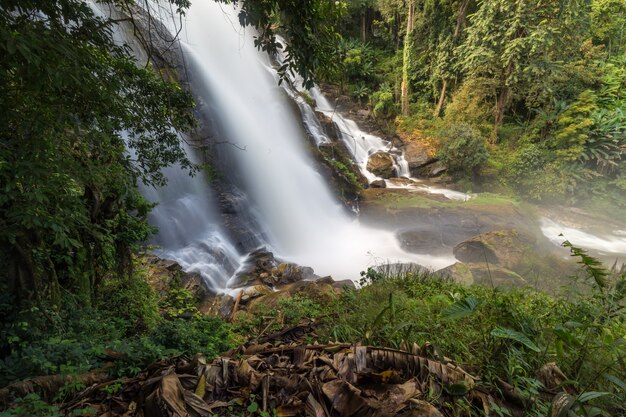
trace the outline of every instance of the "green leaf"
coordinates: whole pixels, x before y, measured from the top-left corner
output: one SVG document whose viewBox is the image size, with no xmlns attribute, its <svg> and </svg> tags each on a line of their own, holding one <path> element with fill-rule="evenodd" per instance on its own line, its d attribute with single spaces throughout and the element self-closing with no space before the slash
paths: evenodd
<svg viewBox="0 0 626 417">
<path fill-rule="evenodd" d="M 476 311 L 477 307 L 481 305 L 484 300 L 470 297 L 457 301 L 445 309 L 441 314 L 442 318 L 447 319 L 453 320 L 465 317 L 470 315 Z"/>
<path fill-rule="evenodd" d="M 608 392 L 602 392 L 588 391 L 590 392 L 585 392 L 579 395 L 578 399 L 576 400 L 580 403 L 586 403 L 598 398 L 609 395 L 611 394 Z"/>
<path fill-rule="evenodd" d="M 252 402 L 247 408 L 247 411 L 250 413 L 254 413 L 258 411 L 258 404 L 256 402 Z"/>
<path fill-rule="evenodd" d="M 491 336 L 515 341 L 520 343 L 529 349 L 537 352 L 541 351 L 539 347 L 533 342 L 524 334 L 511 329 L 498 326 L 491 331 Z"/>
<path fill-rule="evenodd" d="M 455 396 L 461 396 L 465 395 L 469 392 L 469 388 L 465 382 L 457 382 L 459 383 L 452 384 L 446 388 L 446 390 L 450 395 Z"/>
<path fill-rule="evenodd" d="M 604 373 L 606 374 L 602 375 L 609 381 L 611 382 L 618 387 L 623 391 L 626 392 L 626 382 L 620 379 L 613 375 Z"/>
</svg>

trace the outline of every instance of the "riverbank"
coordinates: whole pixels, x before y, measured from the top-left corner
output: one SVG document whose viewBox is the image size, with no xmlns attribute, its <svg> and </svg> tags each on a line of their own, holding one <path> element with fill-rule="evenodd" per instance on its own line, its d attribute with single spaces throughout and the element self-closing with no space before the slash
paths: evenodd
<svg viewBox="0 0 626 417">
<path fill-rule="evenodd" d="M 0 389 L 0 409 L 7 407 L 3 416 L 99 415 L 134 413 L 169 416 L 183 415 L 252 417 L 286 413 L 292 416 L 308 416 L 308 409 L 318 410 L 316 415 L 328 417 L 447 415 L 467 416 L 499 410 L 509 415 L 548 414 L 550 409 L 602 410 L 614 416 L 624 412 L 619 380 L 622 364 L 613 359 L 624 355 L 623 344 L 616 343 L 626 330 L 623 323 L 604 310 L 617 308 L 614 276 L 601 291 L 589 276 L 590 294 L 549 296 L 528 288 L 503 290 L 479 285 L 464 286 L 442 277 L 415 270 L 392 274 L 370 270 L 363 274 L 362 288 L 302 281 L 291 283 L 291 290 L 259 295 L 250 300 L 240 297 L 236 310 L 220 317 L 220 312 L 199 312 L 212 296 L 172 263 L 148 258 L 140 264 L 150 285 L 127 299 L 128 291 L 120 288 L 117 295 L 145 311 L 152 309 L 144 300 L 159 298 L 161 337 L 146 339 L 146 331 L 136 327 L 132 336 L 104 342 L 95 332 L 112 325 L 111 317 L 85 329 L 81 344 L 72 343 L 72 352 L 94 352 L 93 362 L 82 362 L 83 368 L 69 368 L 72 356 L 59 356 L 65 339 L 48 328 L 32 346 L 48 346 L 48 353 L 41 356 L 50 362 L 49 375 L 27 380 Z M 71 337 L 78 322 L 63 322 L 65 338 Z M 169 341 L 171 348 L 155 350 L 157 340 Z M 67 377 L 54 376 L 54 369 L 70 370 Z M 600 327 L 606 337 L 589 338 Z M 314 286 L 327 285 L 328 291 L 311 291 Z M 595 378 L 600 369 L 607 378 Z M 567 325 L 576 320 L 576 329 Z"/>
</svg>

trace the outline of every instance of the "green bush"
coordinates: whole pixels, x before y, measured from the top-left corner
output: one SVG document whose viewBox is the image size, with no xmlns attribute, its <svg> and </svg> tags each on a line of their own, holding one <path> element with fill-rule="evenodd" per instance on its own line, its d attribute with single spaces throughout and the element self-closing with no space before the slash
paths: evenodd
<svg viewBox="0 0 626 417">
<path fill-rule="evenodd" d="M 373 112 L 374 116 L 379 117 L 388 118 L 393 116 L 397 113 L 397 108 L 393 92 L 388 85 L 383 85 L 379 90 L 373 93 L 370 97 L 370 102 L 373 108 Z"/>
<path fill-rule="evenodd" d="M 12 407 L 0 413 L 0 417 L 61 417 L 62 415 L 58 407 L 50 405 L 45 402 L 36 394 L 30 394 L 26 396 L 15 400 Z M 76 415 L 82 415 L 77 413 Z"/>
<path fill-rule="evenodd" d="M 443 143 L 438 155 L 440 159 L 448 168 L 448 170 L 454 177 L 459 178 L 470 176 L 476 178 L 481 166 L 487 162 L 489 158 L 489 153 L 486 146 L 485 141 L 479 130 L 468 124 L 463 122 L 459 122 L 451 125 L 439 133 Z"/>
<path fill-rule="evenodd" d="M 107 350 L 116 352 L 123 358 L 116 361 L 116 372 L 121 375 L 131 374 L 138 371 L 153 361 L 164 357 L 182 354 L 191 355 L 201 352 L 210 358 L 221 352 L 230 349 L 234 343 L 229 325 L 217 318 L 205 317 L 195 314 L 187 321 L 173 314 L 169 319 L 159 316 L 156 295 L 146 281 L 145 271 L 136 268 L 136 274 L 130 277 L 112 278 L 103 284 L 95 306 L 86 308 L 73 296 L 66 294 L 61 303 L 65 307 L 58 311 L 54 306 L 44 308 L 34 307 L 12 313 L 0 329 L 0 387 L 17 380 L 40 375 L 81 373 L 102 365 L 109 360 Z"/>
<path fill-rule="evenodd" d="M 134 275 L 130 277 L 124 276 L 112 277 L 104 281 L 98 289 L 97 308 L 103 311 L 110 311 L 125 327 L 124 332 L 129 335 L 152 330 L 157 324 L 159 320 L 159 309 L 156 294 L 146 280 L 146 270 L 135 264 Z"/>
</svg>

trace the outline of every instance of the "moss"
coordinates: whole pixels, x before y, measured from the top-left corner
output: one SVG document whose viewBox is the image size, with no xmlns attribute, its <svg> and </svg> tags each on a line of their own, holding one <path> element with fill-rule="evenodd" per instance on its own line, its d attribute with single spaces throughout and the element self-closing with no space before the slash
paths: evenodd
<svg viewBox="0 0 626 417">
<path fill-rule="evenodd" d="M 300 91 L 299 94 L 310 107 L 315 108 L 316 104 L 315 100 L 306 92 L 304 91 Z"/>
<path fill-rule="evenodd" d="M 351 169 L 343 163 L 339 161 L 335 160 L 328 160 L 328 163 L 341 175 L 342 175 L 352 188 L 354 190 L 358 193 L 363 189 L 357 177 Z"/>
<path fill-rule="evenodd" d="M 425 209 L 436 208 L 471 207 L 494 206 L 512 205 L 516 207 L 521 207 L 521 203 L 517 200 L 513 198 L 489 193 L 482 193 L 466 201 L 456 200 L 450 200 L 436 194 L 431 194 L 412 192 L 405 190 L 392 191 L 390 190 L 378 190 L 376 191 L 369 191 L 365 197 L 369 202 L 389 208 L 401 209 L 402 208 L 421 208 Z"/>
</svg>

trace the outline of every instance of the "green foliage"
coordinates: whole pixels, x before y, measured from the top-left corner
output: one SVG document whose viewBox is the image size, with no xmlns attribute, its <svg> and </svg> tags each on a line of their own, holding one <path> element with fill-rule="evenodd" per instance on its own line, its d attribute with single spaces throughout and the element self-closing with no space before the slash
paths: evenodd
<svg viewBox="0 0 626 417">
<path fill-rule="evenodd" d="M 245 336 L 249 338 L 265 335 L 284 328 L 297 325 L 304 319 L 314 319 L 319 317 L 324 311 L 319 301 L 311 298 L 305 294 L 297 294 L 291 297 L 279 299 L 274 305 L 261 305 L 255 307 L 253 314 L 247 315 L 237 316 L 233 324 L 233 333 Z"/>
<path fill-rule="evenodd" d="M 556 143 L 555 146 L 559 149 L 556 154 L 568 161 L 576 160 L 582 157 L 585 149 L 585 145 L 588 132 L 593 125 L 593 121 L 590 116 L 598 110 L 595 103 L 597 99 L 592 91 L 587 90 L 581 93 L 576 101 L 563 112 L 557 119 L 558 132 L 555 136 Z"/>
<path fill-rule="evenodd" d="M 443 318 L 451 320 L 459 319 L 470 315 L 474 313 L 479 306 L 485 301 L 483 300 L 470 297 L 457 301 L 444 310 L 441 314 Z"/>
<path fill-rule="evenodd" d="M 323 74 L 333 74 L 336 70 L 337 62 L 333 60 L 340 37 L 335 30 L 335 26 L 345 9 L 345 3 L 326 0 L 314 0 L 304 3 L 297 0 L 278 1 L 274 0 L 261 2 L 253 0 L 246 0 L 239 2 L 232 0 L 216 0 L 224 4 L 240 4 L 239 22 L 243 27 L 251 25 L 257 28 L 259 32 L 255 39 L 255 46 L 265 51 L 272 53 L 284 48 L 286 56 L 278 71 L 282 78 L 289 72 L 297 72 L 302 76 L 304 85 L 308 88 L 313 87 L 313 81 L 317 73 Z M 275 38 L 276 33 L 281 33 L 288 41 L 288 45 L 280 45 Z"/>
<path fill-rule="evenodd" d="M 591 18 L 592 22 L 591 27 L 594 40 L 596 43 L 605 45 L 610 54 L 623 52 L 626 42 L 626 34 L 624 30 L 626 26 L 626 5 L 621 0 L 595 0 L 591 2 Z"/>
<path fill-rule="evenodd" d="M 517 342 L 529 349 L 535 352 L 540 352 L 540 349 L 524 334 L 520 332 L 507 328 L 499 327 L 494 328 L 490 333 L 491 336 L 497 338 L 506 339 Z"/>
<path fill-rule="evenodd" d="M 612 273 L 604 270 L 606 283 L 600 286 L 593 277 L 601 269 L 597 262 L 577 249 L 571 253 L 581 259 L 583 276 L 590 280 L 594 291 L 574 295 L 550 296 L 527 289 L 501 290 L 477 286 L 466 287 L 425 273 L 395 278 L 372 270 L 363 273 L 365 286 L 359 290 L 346 292 L 326 309 L 327 320 L 322 321 L 322 328 L 318 333 L 322 341 L 360 342 L 391 347 L 410 346 L 416 342 L 425 354 L 437 358 L 447 357 L 458 363 L 474 367 L 485 384 L 490 385 L 500 378 L 512 384 L 521 395 L 526 415 L 546 415 L 550 406 L 540 395 L 543 388 L 535 373 L 546 363 L 555 362 L 571 380 L 567 382 L 580 394 L 569 399 L 580 414 L 594 406 L 611 416 L 624 412 L 623 404 L 626 397 L 626 384 L 623 380 L 626 345 L 623 339 L 626 329 L 625 312 L 626 278 L 622 272 Z M 501 415 L 507 415 L 507 410 L 501 410 Z"/>
<path fill-rule="evenodd" d="M 370 91 L 369 88 L 362 84 L 357 84 L 359 85 L 352 85 L 350 88 L 350 94 L 352 98 L 360 102 L 361 102 L 370 95 Z"/>
<path fill-rule="evenodd" d="M 48 404 L 44 401 L 36 394 L 30 394 L 24 397 L 16 399 L 12 407 L 0 413 L 0 417 L 61 417 L 62 415 L 60 410 L 56 407 Z"/>
<path fill-rule="evenodd" d="M 338 172 L 348 183 L 352 189 L 352 191 L 357 193 L 362 190 L 363 186 L 353 171 L 342 162 L 334 159 L 326 159 L 331 166 L 335 168 L 336 172 Z"/>
<path fill-rule="evenodd" d="M 485 144 L 485 140 L 477 129 L 466 123 L 457 123 L 446 128 L 440 135 L 444 138 L 444 142 L 440 150 L 439 156 L 441 160 L 448 168 L 449 172 L 458 177 L 469 176 L 469 175 L 476 176 L 480 168 L 489 159 L 489 153 Z"/>
<path fill-rule="evenodd" d="M 160 319 L 156 295 L 146 280 L 147 272 L 136 264 L 134 268 L 134 276 L 130 277 L 124 276 L 116 276 L 105 280 L 99 288 L 96 307 L 102 310 L 116 312 L 117 319 L 129 327 L 121 330 L 126 334 L 130 335 L 152 330 L 155 328 Z"/>
<path fill-rule="evenodd" d="M 192 355 L 201 352 L 210 358 L 232 347 L 234 340 L 228 325 L 218 318 L 195 315 L 188 319 L 175 317 L 165 318 L 158 315 L 157 301 L 153 291 L 146 283 L 146 276 L 140 269 L 137 274 L 122 280 L 108 282 L 107 298 L 99 298 L 94 307 L 84 307 L 70 294 L 64 295 L 61 309 L 31 307 L 8 317 L 0 330 L 0 387 L 15 380 L 33 376 L 53 374 L 77 374 L 102 365 L 107 361 L 107 351 L 117 352 L 116 373 L 123 375 L 133 374 L 156 359 L 181 354 Z"/>
<path fill-rule="evenodd" d="M 607 282 L 607 278 L 610 274 L 599 260 L 593 257 L 588 255 L 586 251 L 573 245 L 567 239 L 563 244 L 563 246 L 569 248 L 571 252 L 571 256 L 578 257 L 580 258 L 579 264 L 581 264 L 586 272 L 592 277 L 597 288 L 602 289 L 606 288 L 608 284 Z"/>
<path fill-rule="evenodd" d="M 178 86 L 161 79 L 148 68 L 138 68 L 126 47 L 116 44 L 112 37 L 113 21 L 95 16 L 88 3 L 75 0 L 20 1 L 3 1 L 0 6 L 0 53 L 4 58 L 0 66 L 0 103 L 6 110 L 0 117 L 2 147 L 0 151 L 0 212 L 1 222 L 0 251 L 8 257 L 1 260 L 2 279 L 20 299 L 36 298 L 57 300 L 62 288 L 80 295 L 81 302 L 90 303 L 102 279 L 111 272 L 129 271 L 131 249 L 149 236 L 152 230 L 147 224 L 146 217 L 150 207 L 137 193 L 137 181 L 159 185 L 165 181 L 160 169 L 176 162 L 187 168 L 194 169 L 180 146 L 176 130 L 188 130 L 194 123 L 191 97 Z"/>
<path fill-rule="evenodd" d="M 171 283 L 167 294 L 160 300 L 159 305 L 164 315 L 174 318 L 179 317 L 199 317 L 200 313 L 196 307 L 197 301 L 192 292 L 175 284 L 177 283 Z"/>
<path fill-rule="evenodd" d="M 374 92 L 370 97 L 370 103 L 373 108 L 373 113 L 375 117 L 389 118 L 395 115 L 397 111 L 397 107 L 395 103 L 395 100 L 393 92 L 388 84 L 383 84 L 378 91 Z"/>
</svg>

